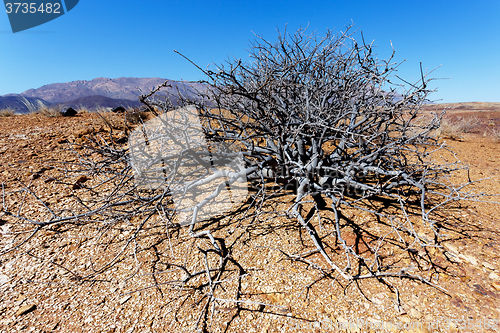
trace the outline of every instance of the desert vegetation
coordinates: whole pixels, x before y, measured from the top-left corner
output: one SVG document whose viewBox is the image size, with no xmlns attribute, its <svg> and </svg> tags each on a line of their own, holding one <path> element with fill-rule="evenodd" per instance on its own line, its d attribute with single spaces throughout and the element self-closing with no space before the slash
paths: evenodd
<svg viewBox="0 0 500 333">
<path fill-rule="evenodd" d="M 41 114 L 41 115 L 49 117 L 58 117 L 62 116 L 61 111 L 63 110 L 63 106 L 62 105 L 52 106 L 48 106 L 44 105 L 39 108 L 33 111 L 33 113 Z"/>
<path fill-rule="evenodd" d="M 441 134 L 444 138 L 448 138 L 456 140 L 462 140 L 464 134 L 477 133 L 478 127 L 481 123 L 480 119 L 476 115 L 471 117 L 458 117 L 457 119 L 451 120 L 450 117 L 445 117 L 442 122 L 440 128 Z"/>
<path fill-rule="evenodd" d="M 9 117 L 14 115 L 15 114 L 15 110 L 12 108 L 7 108 L 0 110 L 0 117 Z"/>
<path fill-rule="evenodd" d="M 52 266 L 69 274 L 68 279 L 75 281 L 135 281 L 137 291 L 165 288 L 176 321 L 187 320 L 194 329 L 208 331 L 213 320 L 228 304 L 239 313 L 244 310 L 261 311 L 266 307 L 282 312 L 283 307 L 257 300 L 248 291 L 248 281 L 257 271 L 247 257 L 247 248 L 255 244 L 297 265 L 302 271 L 313 270 L 318 274 L 303 289 L 325 280 L 345 286 L 360 286 L 360 281 L 373 280 L 394 293 L 396 308 L 400 307 L 400 293 L 395 282 L 402 279 L 417 281 L 446 294 L 438 279 L 444 268 L 436 259 L 446 230 L 453 228 L 446 216 L 468 201 L 487 199 L 485 194 L 471 192 L 468 187 L 474 181 L 457 182 L 458 175 L 467 175 L 468 170 L 439 138 L 444 112 L 432 112 L 421 118 L 423 106 L 428 102 L 430 77 L 420 68 L 419 82 L 395 81 L 398 64 L 391 59 L 377 60 L 373 45 L 354 40 L 354 32 L 349 29 L 337 34 L 329 31 L 322 37 L 301 30 L 281 33 L 274 42 L 258 37 L 252 42 L 249 62 L 236 59 L 203 71 L 207 78 L 204 89 L 189 88 L 189 94 L 159 95 L 168 82 L 140 98 L 148 110 L 131 110 L 123 115 L 99 112 L 100 128 L 107 127 L 106 131 L 88 130 L 78 144 L 67 144 L 74 158 L 49 163 L 53 174 L 47 184 L 58 183 L 67 187 L 64 199 L 50 204 L 26 182 L 19 188 L 3 190 L 3 215 L 11 224 L 17 237 L 3 255 L 27 246 L 41 235 L 79 234 L 86 227 L 85 265 L 51 261 Z M 265 237 L 287 234 L 287 241 L 266 244 Z M 124 263 L 132 267 L 125 276 L 115 274 L 115 269 Z M 130 140 L 115 141 L 118 135 L 128 134 Z M 132 139 L 131 133 L 140 133 L 144 139 Z M 50 177 L 36 171 L 37 177 Z"/>
</svg>

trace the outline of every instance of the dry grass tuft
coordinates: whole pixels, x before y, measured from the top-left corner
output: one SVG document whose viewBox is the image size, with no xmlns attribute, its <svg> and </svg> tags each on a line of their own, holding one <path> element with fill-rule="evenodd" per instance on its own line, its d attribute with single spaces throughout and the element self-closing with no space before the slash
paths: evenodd
<svg viewBox="0 0 500 333">
<path fill-rule="evenodd" d="M 80 105 L 76 110 L 79 114 L 83 114 L 90 113 L 90 111 L 87 107 Z"/>
<path fill-rule="evenodd" d="M 142 123 L 150 119 L 151 115 L 150 112 L 142 111 L 138 108 L 130 108 L 126 110 L 126 112 L 120 114 L 112 112 L 104 108 L 100 108 L 97 112 L 99 115 L 100 124 L 113 129 L 120 130 L 124 130 L 125 128 L 129 128 Z"/>
<path fill-rule="evenodd" d="M 15 110 L 13 108 L 10 107 L 0 110 L 0 117 L 9 117 L 14 115 L 15 114 Z"/>
<path fill-rule="evenodd" d="M 63 106 L 61 105 L 56 105 L 58 106 L 51 107 L 47 106 L 43 106 L 40 108 L 34 113 L 39 114 L 49 117 L 60 117 L 62 116 L 61 112 L 63 108 Z"/>
<path fill-rule="evenodd" d="M 455 119 L 448 117 L 443 118 L 440 129 L 441 129 L 441 136 L 450 139 L 459 141 L 463 140 L 463 134 L 473 133 L 477 133 L 478 129 L 481 124 L 481 120 L 476 116 L 471 117 L 459 117 Z"/>
<path fill-rule="evenodd" d="M 500 143 L 500 130 L 498 129 L 491 129 L 489 130 L 489 134 L 488 136 L 492 137 L 494 142 L 496 143 Z"/>
<path fill-rule="evenodd" d="M 124 129 L 124 125 L 123 116 L 118 114 L 116 114 L 108 110 L 103 108 L 100 108 L 96 110 L 96 114 L 99 115 L 97 119 L 99 124 L 104 126 L 107 127 L 118 130 L 122 130 Z"/>
</svg>

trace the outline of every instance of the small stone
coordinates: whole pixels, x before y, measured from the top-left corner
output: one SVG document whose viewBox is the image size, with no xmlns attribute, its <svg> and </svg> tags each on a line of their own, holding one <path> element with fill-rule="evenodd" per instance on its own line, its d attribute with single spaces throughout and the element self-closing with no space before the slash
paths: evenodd
<svg viewBox="0 0 500 333">
<path fill-rule="evenodd" d="M 2 285 L 8 282 L 10 279 L 7 275 L 1 274 L 0 275 L 0 285 Z"/>
<path fill-rule="evenodd" d="M 35 310 L 36 309 L 36 305 L 34 304 L 28 304 L 23 306 L 16 311 L 16 316 L 19 316 L 24 315 Z"/>
<path fill-rule="evenodd" d="M 60 321 L 58 321 L 52 325 L 51 331 L 57 330 L 56 329 L 59 325 Z"/>
<path fill-rule="evenodd" d="M 439 273 L 439 278 L 443 280 L 443 281 L 447 281 L 449 280 L 449 276 L 443 273 Z"/>
<path fill-rule="evenodd" d="M 449 243 L 445 243 L 447 244 L 444 244 L 444 246 L 447 250 L 452 252 L 456 254 L 458 254 L 459 253 L 458 248 L 454 245 Z"/>
<path fill-rule="evenodd" d="M 488 277 L 493 280 L 497 280 L 500 279 L 500 275 L 499 277 L 496 273 L 492 272 L 493 273 L 490 273 Z"/>
<path fill-rule="evenodd" d="M 411 317 L 416 318 L 420 318 L 422 316 L 418 310 L 417 312 L 417 310 L 413 308 L 409 310 Z"/>
<path fill-rule="evenodd" d="M 75 132 L 74 133 L 75 137 L 81 137 L 87 135 L 91 133 L 91 130 L 88 128 L 80 130 L 79 130 Z"/>
<path fill-rule="evenodd" d="M 84 183 L 90 179 L 87 176 L 83 175 L 77 179 L 75 183 L 72 187 L 73 190 L 80 189 L 83 187 L 83 183 Z"/>
<path fill-rule="evenodd" d="M 404 315 L 403 315 L 400 317 L 398 318 L 402 321 L 400 322 L 406 322 L 404 323 L 408 322 L 411 322 L 411 320 L 408 316 Z"/>
<path fill-rule="evenodd" d="M 417 233 L 418 237 L 423 241 L 427 243 L 433 243 L 428 239 L 426 234 L 422 232 L 418 232 L 420 233 Z"/>
<path fill-rule="evenodd" d="M 496 267 L 491 264 L 487 262 L 482 262 L 482 264 L 483 266 L 492 270 L 495 270 Z"/>
<path fill-rule="evenodd" d="M 462 263 L 462 261 L 457 254 L 451 251 L 446 251 L 445 254 L 449 260 L 451 260 L 458 263 Z"/>
<path fill-rule="evenodd" d="M 62 240 L 64 241 L 61 241 L 55 244 L 56 247 L 61 248 L 62 248 L 68 245 L 68 241 Z"/>
<path fill-rule="evenodd" d="M 54 181 L 57 179 L 50 177 L 44 180 L 45 183 L 49 183 Z"/>
<path fill-rule="evenodd" d="M 463 259 L 467 261 L 472 264 L 472 265 L 477 266 L 478 264 L 477 260 L 473 257 L 469 255 L 458 254 L 460 255 L 458 257 Z"/>
<path fill-rule="evenodd" d="M 133 297 L 130 295 L 126 295 L 128 296 L 125 296 L 119 300 L 119 302 L 121 305 L 128 301 L 128 300 Z"/>
</svg>

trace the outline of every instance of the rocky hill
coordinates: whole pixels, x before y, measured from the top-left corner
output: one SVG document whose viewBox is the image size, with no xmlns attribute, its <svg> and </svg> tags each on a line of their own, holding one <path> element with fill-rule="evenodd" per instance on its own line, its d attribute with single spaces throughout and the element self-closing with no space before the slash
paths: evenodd
<svg viewBox="0 0 500 333">
<path fill-rule="evenodd" d="M 122 77 L 117 79 L 103 78 L 97 78 L 89 81 L 83 80 L 73 81 L 65 83 L 56 83 L 50 84 L 34 89 L 30 89 L 19 94 L 12 94 L 0 96 L 0 109 L 9 107 L 15 109 L 17 113 L 27 113 L 37 109 L 44 105 L 51 105 L 62 104 L 66 107 L 85 107 L 89 109 L 95 109 L 95 107 L 114 107 L 118 106 L 131 107 L 140 105 L 139 96 L 152 90 L 166 81 L 169 81 L 170 87 L 161 89 L 164 94 L 170 93 L 175 95 L 178 91 L 182 94 L 190 94 L 192 89 L 203 89 L 203 85 L 195 82 L 179 81 L 169 80 L 162 78 L 138 78 Z M 177 102 L 174 97 L 173 102 Z"/>
<path fill-rule="evenodd" d="M 196 87 L 202 85 L 192 82 L 184 82 L 168 80 L 163 78 L 138 78 L 122 77 L 117 79 L 103 78 L 97 78 L 89 81 L 81 80 L 64 83 L 56 83 L 45 85 L 39 88 L 27 90 L 19 95 L 26 97 L 39 98 L 51 103 L 60 103 L 69 101 L 84 97 L 97 95 L 115 99 L 137 100 L 142 93 L 148 93 L 157 86 L 167 81 L 171 84 L 172 88 L 168 88 L 164 91 L 174 91 L 177 89 L 184 91 L 189 87 Z"/>
<path fill-rule="evenodd" d="M 132 107 L 136 107 L 142 104 L 140 102 L 137 98 L 135 100 L 123 99 L 115 99 L 103 96 L 97 95 L 93 95 L 79 98 L 69 101 L 62 103 L 65 108 L 71 107 L 77 109 L 81 107 L 84 107 L 90 110 L 94 110 L 100 107 L 109 108 L 114 108 L 120 106 L 127 108 Z"/>
<path fill-rule="evenodd" d="M 0 96 L 0 110 L 10 108 L 15 110 L 19 113 L 28 113 L 36 110 L 45 105 L 50 105 L 50 103 L 40 98 L 25 97 L 17 94 L 7 94 L 9 95 Z"/>
</svg>

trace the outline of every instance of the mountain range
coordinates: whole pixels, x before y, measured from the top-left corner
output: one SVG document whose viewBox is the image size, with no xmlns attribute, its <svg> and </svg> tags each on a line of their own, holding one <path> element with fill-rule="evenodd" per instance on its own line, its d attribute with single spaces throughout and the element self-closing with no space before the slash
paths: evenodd
<svg viewBox="0 0 500 333">
<path fill-rule="evenodd" d="M 27 113 L 37 109 L 44 105 L 50 106 L 61 104 L 65 107 L 84 107 L 90 110 L 100 107 L 115 107 L 119 106 L 128 107 L 132 107 L 140 105 L 139 96 L 150 92 L 159 85 L 168 80 L 171 87 L 163 88 L 161 92 L 175 94 L 176 90 L 189 95 L 190 88 L 199 89 L 203 87 L 201 83 L 182 81 L 174 81 L 161 78 L 138 78 L 123 77 L 115 79 L 103 78 L 97 78 L 89 81 L 81 80 L 64 83 L 56 83 L 50 84 L 34 89 L 30 89 L 19 94 L 11 94 L 0 96 L 0 110 L 9 107 L 15 109 L 17 113 Z"/>
</svg>

